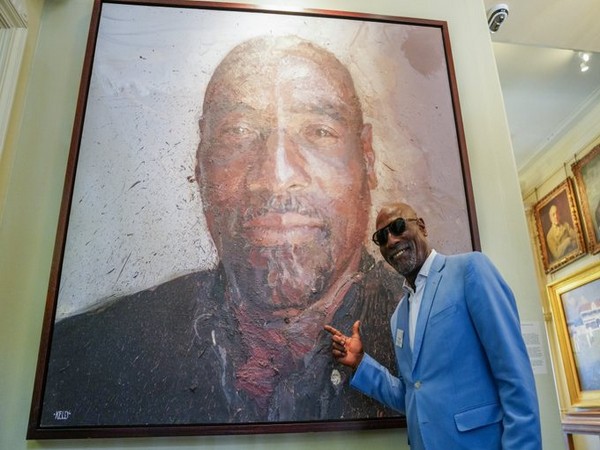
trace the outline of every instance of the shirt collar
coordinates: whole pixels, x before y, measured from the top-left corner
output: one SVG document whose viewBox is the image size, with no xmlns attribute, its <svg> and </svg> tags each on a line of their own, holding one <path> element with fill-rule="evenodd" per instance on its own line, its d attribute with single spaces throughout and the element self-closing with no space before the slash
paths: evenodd
<svg viewBox="0 0 600 450">
<path fill-rule="evenodd" d="M 420 270 L 418 276 L 422 276 L 427 277 L 434 259 L 437 253 L 435 249 L 431 249 L 430 253 L 427 258 Z"/>
<path fill-rule="evenodd" d="M 434 259 L 437 254 L 436 249 L 431 249 L 430 253 L 423 264 L 417 276 L 417 282 L 421 278 L 426 278 L 428 275 L 432 264 Z M 414 291 L 405 278 L 402 286 L 404 293 L 414 293 Z"/>
</svg>

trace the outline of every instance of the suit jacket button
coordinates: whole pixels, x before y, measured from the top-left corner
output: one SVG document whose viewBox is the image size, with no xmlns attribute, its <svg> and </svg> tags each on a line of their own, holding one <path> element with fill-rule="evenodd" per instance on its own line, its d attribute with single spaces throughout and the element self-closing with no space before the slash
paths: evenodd
<svg viewBox="0 0 600 450">
<path fill-rule="evenodd" d="M 415 389 L 420 389 L 421 385 L 421 382 L 419 381 L 415 382 L 414 385 Z"/>
</svg>

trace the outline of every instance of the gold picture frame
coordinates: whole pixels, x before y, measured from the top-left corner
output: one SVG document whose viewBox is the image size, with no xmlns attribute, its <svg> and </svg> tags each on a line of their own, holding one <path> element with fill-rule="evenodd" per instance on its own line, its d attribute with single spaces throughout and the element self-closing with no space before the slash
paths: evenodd
<svg viewBox="0 0 600 450">
<path fill-rule="evenodd" d="M 549 301 L 558 347 L 555 360 L 563 364 L 568 396 L 568 409 L 577 408 L 600 408 L 600 380 L 599 371 L 593 369 L 600 366 L 600 334 L 600 261 L 567 277 L 552 283 L 547 286 Z"/>
<path fill-rule="evenodd" d="M 572 178 L 567 178 L 538 202 L 534 206 L 534 215 L 538 237 L 538 241 L 545 273 L 553 272 L 585 254 L 586 248 L 575 200 Z"/>
<path fill-rule="evenodd" d="M 582 215 L 582 219 L 585 225 L 588 249 L 594 254 L 600 252 L 600 145 L 597 145 L 581 159 L 572 164 L 572 170 L 577 188 L 580 207 Z"/>
</svg>

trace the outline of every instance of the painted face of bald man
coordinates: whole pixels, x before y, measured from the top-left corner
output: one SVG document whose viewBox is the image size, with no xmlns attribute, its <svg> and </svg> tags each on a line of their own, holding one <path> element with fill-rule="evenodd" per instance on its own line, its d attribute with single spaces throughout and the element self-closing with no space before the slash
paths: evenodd
<svg viewBox="0 0 600 450">
<path fill-rule="evenodd" d="M 254 39 L 233 50 L 216 69 L 207 89 L 200 126 L 201 141 L 198 151 L 197 173 L 209 229 L 228 275 L 240 290 L 252 289 L 252 300 L 274 308 L 305 307 L 315 301 L 345 272 L 357 269 L 369 215 L 371 189 L 375 184 L 370 126 L 363 124 L 361 108 L 349 73 L 334 56 L 320 48 L 294 37 Z"/>
</svg>

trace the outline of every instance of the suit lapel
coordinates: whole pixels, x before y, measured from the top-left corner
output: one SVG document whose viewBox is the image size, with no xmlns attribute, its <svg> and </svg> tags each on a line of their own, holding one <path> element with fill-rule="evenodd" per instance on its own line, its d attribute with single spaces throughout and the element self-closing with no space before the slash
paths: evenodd
<svg viewBox="0 0 600 450">
<path fill-rule="evenodd" d="M 441 270 L 445 263 L 445 256 L 438 254 L 433 261 L 428 274 L 419 312 L 415 334 L 415 341 L 413 345 L 412 358 L 413 363 L 412 368 L 414 369 L 419 356 L 422 343 L 433 302 L 440 281 L 442 277 Z"/>
</svg>

